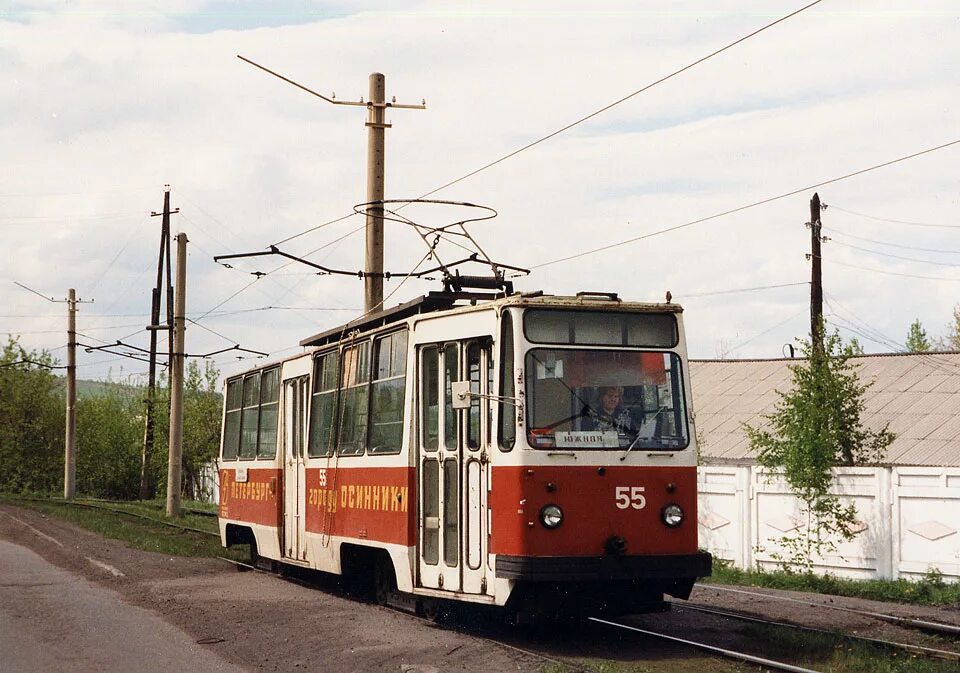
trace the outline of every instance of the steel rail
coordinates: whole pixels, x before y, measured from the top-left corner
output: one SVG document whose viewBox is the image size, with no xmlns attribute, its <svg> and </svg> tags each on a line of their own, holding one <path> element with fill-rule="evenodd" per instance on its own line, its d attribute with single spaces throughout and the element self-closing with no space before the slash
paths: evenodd
<svg viewBox="0 0 960 673">
<path fill-rule="evenodd" d="M 762 597 L 782 601 L 801 604 L 809 607 L 824 608 L 870 617 L 903 626 L 928 631 L 934 631 L 955 636 L 960 635 L 960 626 L 941 622 L 934 622 L 886 614 L 805 600 L 790 597 L 718 586 L 709 584 L 709 589 Z"/>
<path fill-rule="evenodd" d="M 754 664 L 789 673 L 820 673 L 819 671 L 748 654 L 701 643 L 635 627 L 592 617 L 587 620 L 606 625 L 632 631 L 701 649 L 726 657 Z"/>
<path fill-rule="evenodd" d="M 733 619 L 766 625 L 775 626 L 833 636 L 844 639 L 861 641 L 876 645 L 900 649 L 912 653 L 947 660 L 960 661 L 960 652 L 939 649 L 882 639 L 842 633 L 819 628 L 765 619 L 739 613 L 696 604 L 672 602 L 673 607 L 716 615 Z"/>
</svg>

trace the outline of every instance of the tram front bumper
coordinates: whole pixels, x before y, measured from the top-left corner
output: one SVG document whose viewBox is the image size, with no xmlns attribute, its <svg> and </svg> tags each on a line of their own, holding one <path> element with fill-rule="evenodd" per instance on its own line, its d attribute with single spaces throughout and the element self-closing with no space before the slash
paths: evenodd
<svg viewBox="0 0 960 673">
<path fill-rule="evenodd" d="M 496 559 L 495 572 L 496 577 L 528 582 L 579 582 L 633 580 L 669 580 L 689 579 L 710 576 L 712 568 L 712 556 L 705 551 L 692 554 L 674 555 L 614 555 L 581 557 L 521 556 L 498 555 Z"/>
</svg>

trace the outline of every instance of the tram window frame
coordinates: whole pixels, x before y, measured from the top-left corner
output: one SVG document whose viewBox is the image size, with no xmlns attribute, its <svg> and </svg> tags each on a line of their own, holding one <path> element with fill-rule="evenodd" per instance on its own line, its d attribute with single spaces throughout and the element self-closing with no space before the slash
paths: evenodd
<svg viewBox="0 0 960 673">
<path fill-rule="evenodd" d="M 465 410 L 466 424 L 465 446 L 470 451 L 476 451 L 480 449 L 483 441 L 481 435 L 482 430 L 481 397 L 481 377 L 483 373 L 483 348 L 481 343 L 477 341 L 471 341 L 466 344 L 464 359 L 466 367 L 466 378 L 470 386 L 470 406 Z"/>
<path fill-rule="evenodd" d="M 536 446 L 530 438 L 540 412 L 536 406 L 541 396 L 537 391 L 538 381 L 545 381 L 552 377 L 542 378 L 533 374 L 535 367 L 542 366 L 548 358 L 542 358 L 541 353 L 594 355 L 603 354 L 616 354 L 640 356 L 649 355 L 660 356 L 669 361 L 669 368 L 664 361 L 664 383 L 651 385 L 643 382 L 627 385 L 614 384 L 616 387 L 629 389 L 639 403 L 624 403 L 625 408 L 642 415 L 641 426 L 648 415 L 658 416 L 666 410 L 672 418 L 672 428 L 656 428 L 655 434 L 646 439 L 657 438 L 668 442 L 655 447 L 640 443 L 637 448 L 644 451 L 678 452 L 688 449 L 691 445 L 690 411 L 687 400 L 689 381 L 684 378 L 685 362 L 677 351 L 632 349 L 626 350 L 582 348 L 540 347 L 528 349 L 525 359 L 525 433 L 531 448 L 538 450 L 552 450 L 553 444 Z M 619 450 L 627 448 L 622 444 L 618 447 L 583 445 L 578 448 L 586 451 Z M 612 387 L 608 384 L 592 384 L 583 388 L 595 388 L 599 394 L 601 388 Z M 560 385 L 567 388 L 577 401 L 581 401 L 574 389 L 568 387 L 561 380 Z M 683 443 L 672 444 L 670 429 L 676 437 L 682 437 Z M 582 414 L 577 414 L 563 420 L 572 421 L 582 418 Z M 646 408 L 650 399 L 654 400 L 653 408 Z M 671 406 L 662 406 L 665 399 L 665 395 Z M 557 422 L 544 426 L 550 428 L 557 427 Z M 560 367 L 554 371 L 563 371 Z M 551 397 L 548 393 L 545 398 Z"/>
<path fill-rule="evenodd" d="M 258 429 L 257 458 L 264 460 L 272 460 L 276 458 L 278 442 L 279 424 L 280 369 L 280 367 L 273 367 L 261 371 Z M 272 399 L 263 399 L 270 394 L 264 384 L 270 379 L 274 380 L 272 386 Z M 272 415 L 272 423 L 270 419 Z"/>
<path fill-rule="evenodd" d="M 240 438 L 238 449 L 238 460 L 256 460 L 257 446 L 259 439 L 259 424 L 260 370 L 248 373 L 243 376 L 241 421 Z M 253 428 L 249 427 L 253 423 Z"/>
<path fill-rule="evenodd" d="M 626 347 L 635 348 L 673 349 L 679 344 L 679 324 L 675 313 L 660 311 L 640 312 L 563 309 L 528 309 L 523 316 L 523 329 L 526 339 L 532 343 L 562 345 Z M 599 334 L 605 326 L 609 335 L 620 333 L 616 339 Z M 554 322 L 554 332 L 550 333 L 549 321 Z M 645 338 L 651 335 L 655 338 Z"/>
<path fill-rule="evenodd" d="M 401 453 L 404 436 L 404 417 L 408 336 L 408 330 L 401 330 L 376 337 L 373 342 L 373 356 L 371 360 L 373 371 L 369 390 L 367 451 L 368 455 L 387 455 Z M 386 438 L 389 442 L 383 447 L 376 445 L 380 438 L 379 429 L 394 435 Z M 381 396 L 379 392 L 393 390 L 394 399 L 390 403 L 383 405 L 386 396 Z"/>
<path fill-rule="evenodd" d="M 458 445 L 459 431 L 458 425 L 460 417 L 453 405 L 452 383 L 461 380 L 460 374 L 461 354 L 460 342 L 449 342 L 444 345 L 442 350 L 443 394 L 443 410 L 442 414 L 443 446 L 447 451 L 455 451 L 459 449 Z"/>
<path fill-rule="evenodd" d="M 370 362 L 371 339 L 365 339 L 344 347 L 341 354 L 339 399 L 337 419 L 337 453 L 341 456 L 358 456 L 365 454 L 369 424 L 371 360 Z M 352 413 L 356 416 L 348 423 L 344 421 L 347 413 Z M 344 437 L 350 430 L 350 445 L 344 445 Z"/>
<path fill-rule="evenodd" d="M 432 453 L 439 449 L 440 437 L 440 398 L 439 387 L 440 355 L 441 351 L 438 344 L 431 344 L 421 348 L 419 352 L 419 362 L 420 372 L 418 406 L 418 430 L 420 446 L 427 452 Z"/>
<path fill-rule="evenodd" d="M 514 378 L 515 374 L 515 345 L 512 313 L 508 311 L 504 311 L 501 317 L 500 342 L 499 383 L 498 394 L 501 399 L 498 403 L 498 426 L 497 430 L 498 444 L 501 451 L 507 452 L 512 451 L 516 444 L 517 430 L 516 385 Z"/>
<path fill-rule="evenodd" d="M 313 360 L 313 388 L 311 396 L 308 445 L 307 454 L 310 458 L 331 456 L 336 445 L 336 423 L 340 390 L 339 372 L 340 354 L 338 350 L 330 350 L 316 355 Z M 324 410 L 328 416 L 324 419 Z M 325 447 L 323 440 L 326 435 Z"/>
<path fill-rule="evenodd" d="M 225 396 L 223 434 L 223 440 L 221 450 L 221 458 L 225 461 L 232 461 L 237 460 L 239 454 L 240 432 L 242 409 L 242 391 L 243 381 L 242 376 L 227 380 Z M 230 429 L 232 422 L 234 429 Z"/>
</svg>

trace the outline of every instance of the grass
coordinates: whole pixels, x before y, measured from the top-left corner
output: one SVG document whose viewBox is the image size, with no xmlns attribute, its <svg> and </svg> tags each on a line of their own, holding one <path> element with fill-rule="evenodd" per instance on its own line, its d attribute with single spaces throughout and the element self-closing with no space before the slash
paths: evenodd
<svg viewBox="0 0 960 673">
<path fill-rule="evenodd" d="M 751 625 L 743 628 L 742 633 L 753 642 L 763 643 L 763 650 L 760 656 L 789 661 L 797 665 L 811 667 L 836 673 L 942 673 L 955 672 L 958 668 L 956 662 L 928 658 L 881 646 L 847 639 L 841 634 L 833 635 L 795 631 L 771 626 Z"/>
<path fill-rule="evenodd" d="M 811 573 L 794 573 L 782 571 L 746 571 L 735 568 L 714 558 L 713 576 L 703 581 L 709 583 L 754 586 L 825 594 L 899 603 L 936 606 L 960 604 L 960 582 L 947 583 L 939 572 L 931 571 L 919 580 L 885 580 L 881 579 L 863 580 L 846 579 L 828 575 L 818 575 Z"/>
<path fill-rule="evenodd" d="M 178 556 L 199 557 L 223 556 L 243 561 L 250 557 L 247 546 L 236 546 L 228 550 L 221 546 L 218 535 L 218 522 L 216 517 L 198 515 L 189 511 L 208 507 L 203 503 L 184 503 L 185 515 L 178 519 L 169 519 L 165 516 L 162 504 L 157 501 L 110 502 L 79 499 L 74 503 L 54 498 L 27 498 L 9 495 L 0 495 L 1 502 L 28 508 L 59 518 L 112 539 L 123 541 L 132 548 Z M 172 527 L 166 523 L 197 529 L 204 533 Z M 96 508 L 83 507 L 90 504 Z"/>
</svg>

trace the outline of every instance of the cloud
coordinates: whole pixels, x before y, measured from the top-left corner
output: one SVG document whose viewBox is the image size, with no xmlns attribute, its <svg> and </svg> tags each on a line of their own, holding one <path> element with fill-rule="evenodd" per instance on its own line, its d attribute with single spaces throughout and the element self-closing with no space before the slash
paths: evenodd
<svg viewBox="0 0 960 673">
<path fill-rule="evenodd" d="M 41 318 L 0 318 L 0 331 L 21 331 L 28 345 L 62 347 L 63 334 L 25 334 L 61 328 L 59 309 L 13 286 L 13 279 L 58 296 L 71 287 L 98 300 L 80 311 L 83 328 L 108 341 L 135 331 L 126 315 L 147 313 L 156 260 L 163 184 L 172 184 L 173 227 L 191 236 L 189 309 L 196 317 L 238 293 L 201 322 L 228 339 L 192 326 L 190 351 L 208 351 L 234 343 L 275 353 L 353 316 L 361 304 L 363 286 L 353 278 L 317 277 L 295 264 L 256 282 L 250 272 L 274 270 L 285 262 L 260 256 L 225 269 L 209 259 L 215 254 L 256 250 L 349 212 L 365 199 L 366 128 L 363 109 L 329 105 L 236 59 L 239 53 L 323 93 L 347 100 L 366 96 L 369 72 L 385 72 L 388 94 L 403 102 L 428 101 L 428 110 L 390 110 L 387 137 L 387 196 L 413 198 L 571 123 L 796 8 L 791 2 L 638 4 L 486 3 L 479 7 L 437 2 L 389 4 L 285 2 L 264 11 L 261 4 L 185 1 L 174 4 L 18 2 L 0 14 L 0 62 L 9 76 L 0 81 L 4 174 L 0 184 L 0 226 L 11 252 L 0 283 L 0 296 L 10 315 L 45 315 Z M 904 10 L 901 3 L 827 2 L 435 196 L 490 205 L 501 215 L 472 229 L 495 260 L 530 266 L 711 215 L 957 138 L 959 24 L 953 3 L 933 2 Z M 607 289 L 637 299 L 806 281 L 808 198 L 808 193 L 566 263 L 542 267 L 517 286 L 557 293 Z M 835 261 L 903 273 L 948 277 L 952 271 L 826 245 L 825 282 L 832 298 L 875 328 L 901 341 L 915 316 L 937 335 L 955 303 L 955 283 L 882 275 L 830 263 Z M 806 285 L 686 300 L 690 351 L 711 358 L 722 340 L 740 356 L 778 356 L 783 343 L 805 334 Z M 896 219 L 957 223 L 956 148 L 823 188 L 824 202 Z M 827 210 L 825 226 L 900 244 L 960 250 L 951 231 L 881 223 Z M 426 250 L 409 227 L 388 225 L 388 268 L 408 271 Z M 283 244 L 293 254 L 305 254 L 357 229 L 359 218 L 350 218 Z M 329 266 L 358 269 L 362 262 L 362 231 L 310 257 Z M 397 303 L 435 287 L 411 279 L 390 300 Z M 102 376 L 113 363 L 88 367 L 87 375 Z M 226 372 L 248 365 L 220 358 Z M 300 307 L 235 313 L 270 306 Z"/>
</svg>

